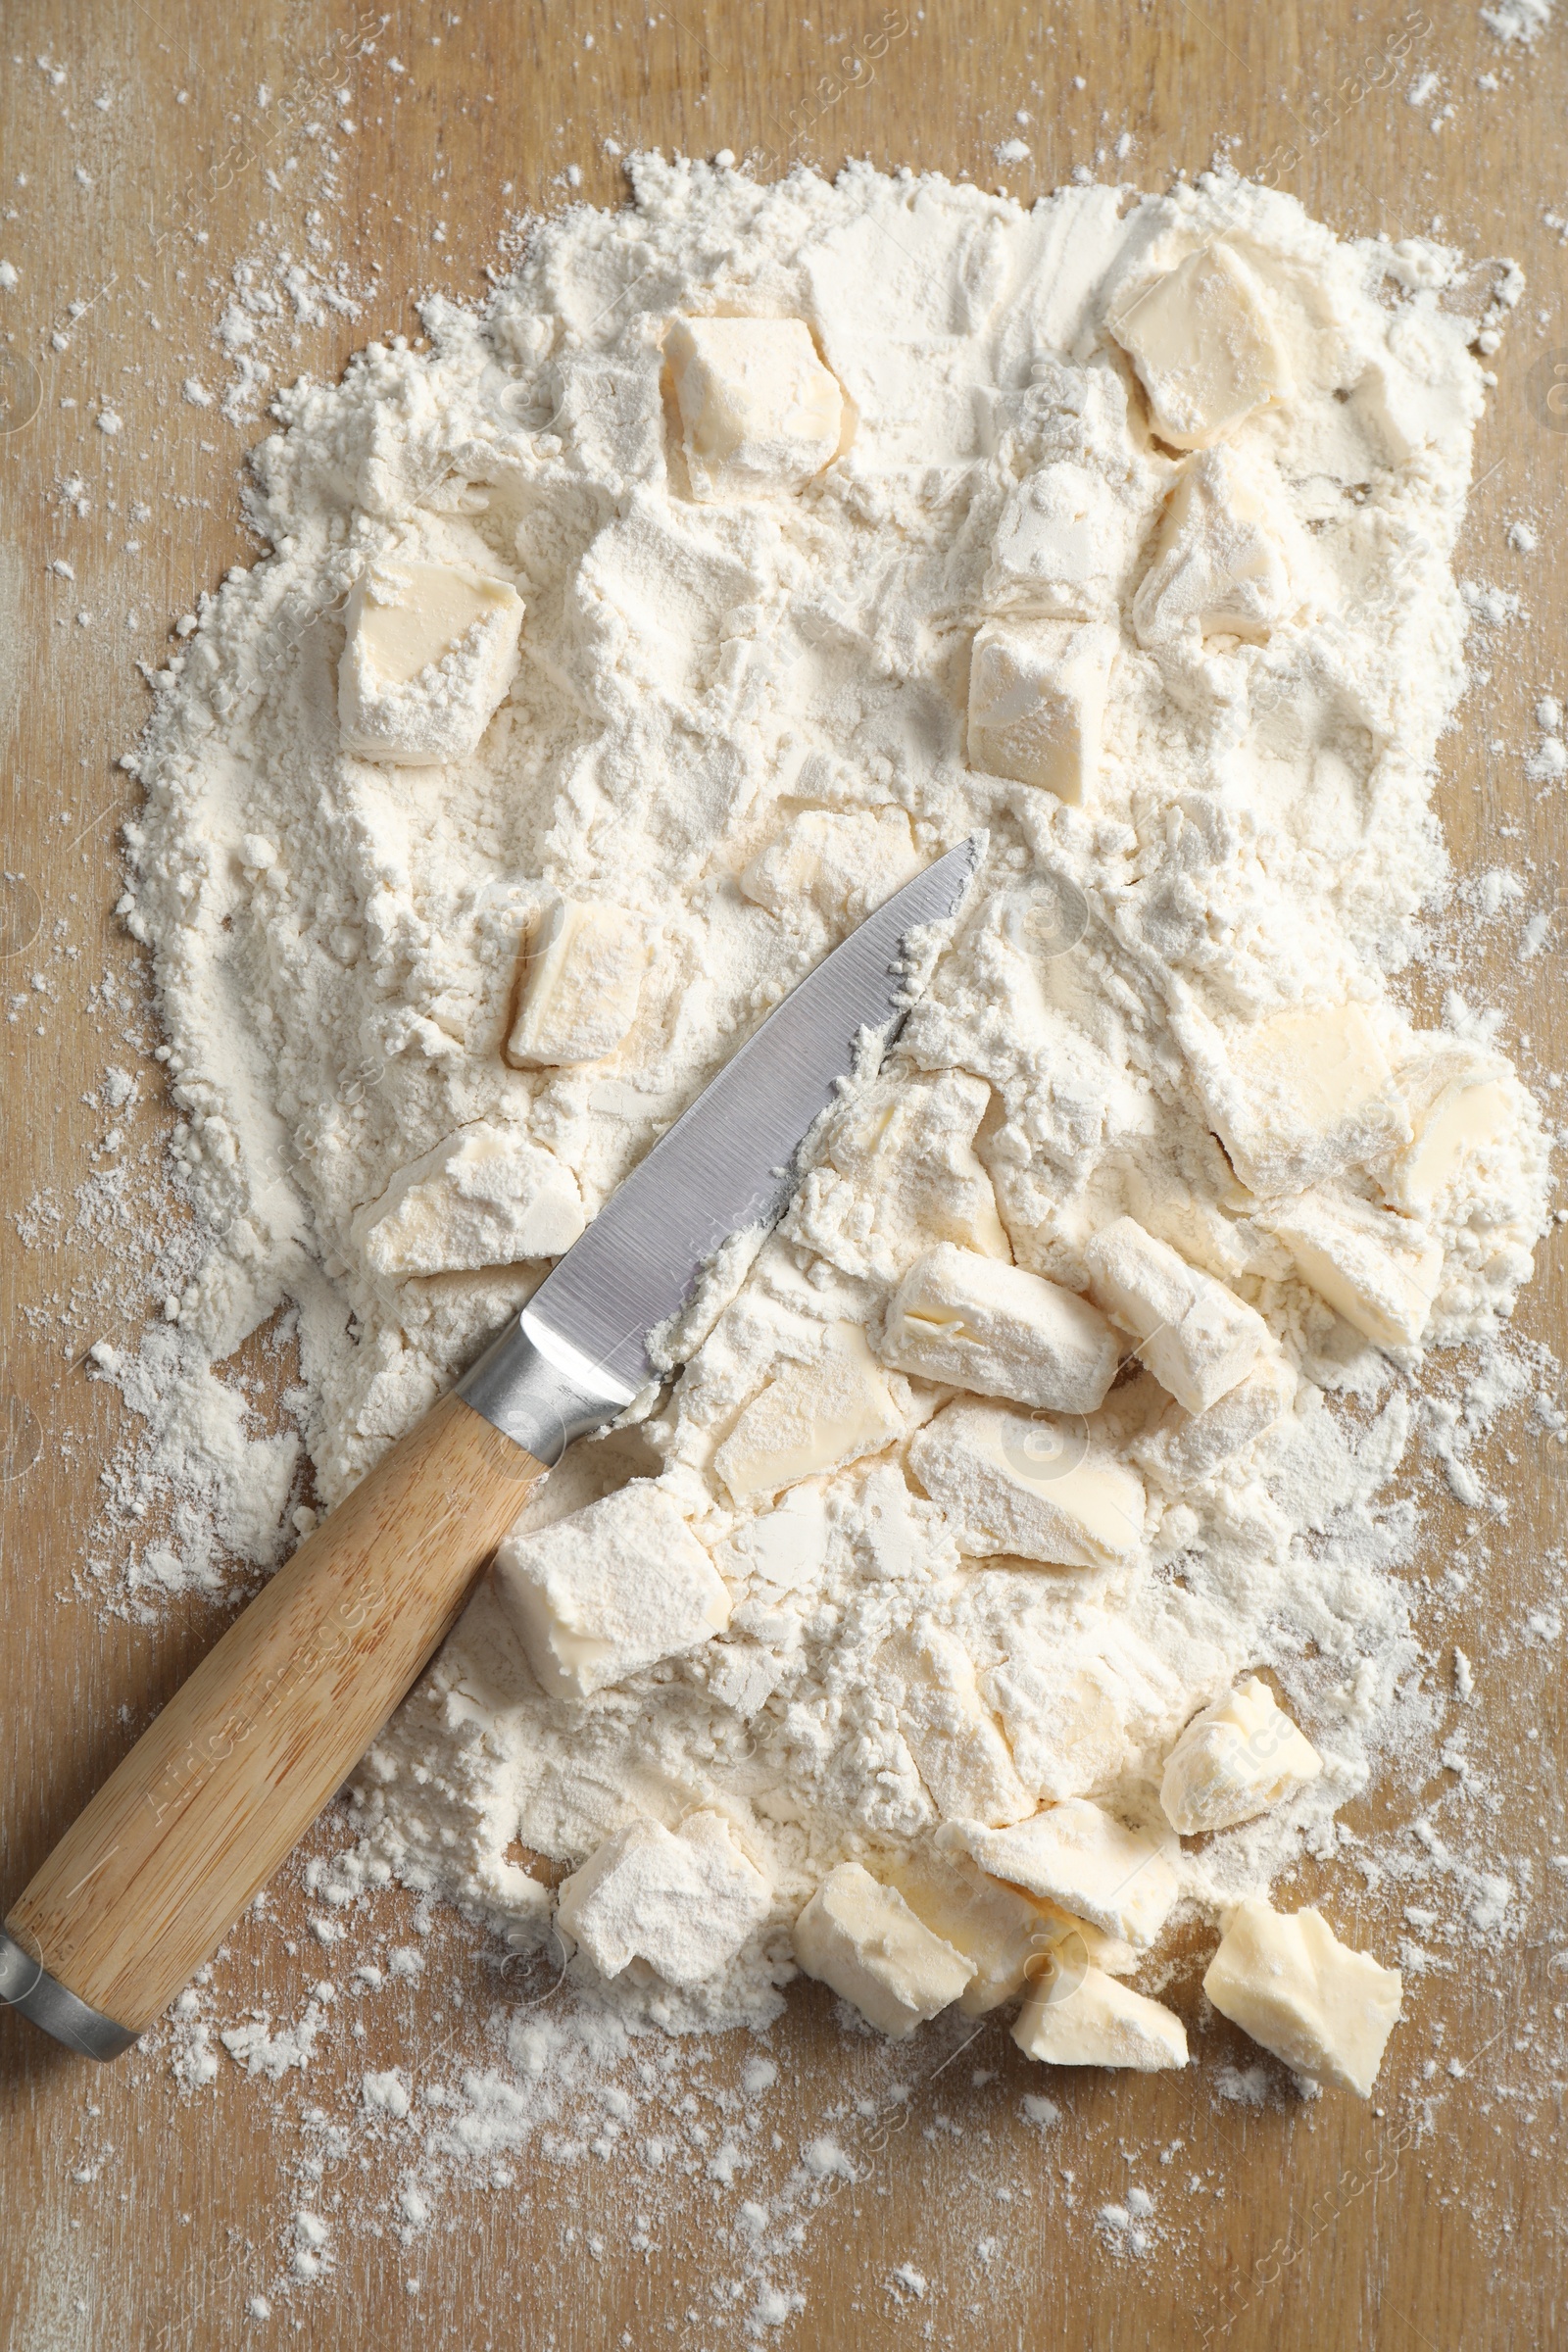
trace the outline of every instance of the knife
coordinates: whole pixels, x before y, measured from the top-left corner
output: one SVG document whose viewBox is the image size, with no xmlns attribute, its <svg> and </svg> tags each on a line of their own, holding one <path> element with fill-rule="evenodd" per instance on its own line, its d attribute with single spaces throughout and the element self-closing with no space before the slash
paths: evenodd
<svg viewBox="0 0 1568 2352">
<path fill-rule="evenodd" d="M 914 929 L 955 914 L 986 846 L 979 833 L 946 855 L 881 906 L 784 1000 L 652 1150 L 486 1353 L 327 1516 L 229 1627 L 49 1855 L 0 1930 L 0 1996 L 75 2051 L 109 2060 L 134 2042 L 209 1955 L 352 1770 L 456 1622 L 487 1558 L 537 1482 L 575 1438 L 609 1424 L 656 1374 L 648 1337 L 681 1308 L 700 1270 L 730 1233 L 776 1223 L 793 1192 L 799 1148 L 855 1066 L 863 1031 L 894 1032 L 909 1003 L 904 944 Z"/>
</svg>

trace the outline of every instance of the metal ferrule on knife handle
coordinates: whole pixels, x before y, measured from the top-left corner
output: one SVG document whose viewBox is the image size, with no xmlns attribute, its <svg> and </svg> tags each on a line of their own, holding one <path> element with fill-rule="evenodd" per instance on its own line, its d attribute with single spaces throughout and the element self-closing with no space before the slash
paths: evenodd
<svg viewBox="0 0 1568 2352">
<path fill-rule="evenodd" d="M 545 1356 L 515 1322 L 464 1379 L 323 1521 L 246 1608 L 130 1751 L 13 1906 L 0 1940 L 0 1995 L 69 2045 L 95 2057 L 114 2057 L 153 2021 L 213 1950 L 351 1771 L 455 1622 L 484 1562 L 536 1480 L 575 1436 L 609 1421 L 626 1399 L 616 1384 L 599 1396 Z"/>
</svg>

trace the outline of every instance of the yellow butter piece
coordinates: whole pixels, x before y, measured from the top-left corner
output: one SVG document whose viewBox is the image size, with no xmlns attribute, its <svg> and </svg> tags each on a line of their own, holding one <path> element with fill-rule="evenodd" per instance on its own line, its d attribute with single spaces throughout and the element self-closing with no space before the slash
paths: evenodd
<svg viewBox="0 0 1568 2352">
<path fill-rule="evenodd" d="M 1475 1082 L 1460 1079 L 1443 1090 L 1418 1124 L 1415 1139 L 1396 1170 L 1396 1187 L 1400 1202 L 1414 1209 L 1426 1209 L 1435 1203 L 1468 1158 L 1506 1132 L 1517 1115 L 1515 1101 L 1505 1086 L 1494 1080 Z"/>
<path fill-rule="evenodd" d="M 1231 450 L 1220 448 L 1195 456 L 1183 469 L 1166 509 L 1151 566 L 1134 597 L 1133 619 L 1141 643 L 1152 647 L 1193 632 L 1200 639 L 1224 634 L 1262 644 L 1300 602 L 1289 557 L 1299 554 L 1296 526 L 1259 467 L 1248 465 Z"/>
<path fill-rule="evenodd" d="M 687 1652 L 727 1628 L 731 1605 L 727 1588 L 670 1494 L 653 1481 L 637 1481 L 562 1521 L 508 1536 L 496 1551 L 493 1586 L 541 1686 L 550 1696 L 583 1699 L 664 1658 Z"/>
<path fill-rule="evenodd" d="M 819 1354 L 808 1363 L 789 1362 L 747 1406 L 714 1457 L 714 1468 L 737 1503 L 776 1493 L 805 1479 L 881 1450 L 904 1434 L 905 1423 L 859 1326 L 844 1320 L 828 1328 Z"/>
<path fill-rule="evenodd" d="M 663 343 L 682 425 L 684 449 L 693 495 L 702 502 L 797 492 L 836 457 L 845 429 L 845 404 L 839 381 L 821 362 L 807 324 L 798 318 L 694 318 L 674 320 Z"/>
<path fill-rule="evenodd" d="M 1420 1226 L 1353 1197 L 1339 1199 L 1307 1194 L 1287 1213 L 1269 1220 L 1270 1229 L 1290 1252 L 1300 1279 L 1362 1335 L 1380 1347 L 1395 1348 L 1418 1345 L 1430 1318 L 1444 1267 L 1444 1248 Z"/>
<path fill-rule="evenodd" d="M 398 765 L 429 765 L 469 756 L 515 674 L 517 639 L 525 607 L 511 584 L 465 564 L 391 559 L 367 570 L 355 584 L 344 611 L 345 644 L 339 666 L 338 718 L 343 749 L 362 759 Z M 471 673 L 458 693 L 440 676 L 436 665 L 460 650 L 472 657 Z"/>
<path fill-rule="evenodd" d="M 930 1624 L 899 1633 L 878 1651 L 877 1667 L 895 1689 L 900 1732 L 938 1811 L 944 1818 L 968 1817 L 992 1825 L 1017 1821 L 1036 1811 L 1038 1798 L 1021 1784 L 1001 1729 L 977 1690 L 974 1665 L 957 1638 L 949 1630 Z"/>
<path fill-rule="evenodd" d="M 795 1955 L 804 1972 L 827 1984 L 888 2036 L 902 2039 L 959 1997 L 976 1972 L 970 1960 L 926 1927 L 896 1888 L 880 1883 L 858 1863 L 844 1863 L 828 1875 L 797 1921 L 794 1934 Z"/>
<path fill-rule="evenodd" d="M 567 903 L 557 898 L 533 923 L 520 970 L 515 1012 L 504 1057 L 516 1068 L 570 1065 L 605 1057 L 619 1046 L 634 1021 L 650 953 L 648 925 L 637 915 L 606 903 Z"/>
<path fill-rule="evenodd" d="M 1072 1567 L 1100 1567 L 1134 1554 L 1142 1541 L 1147 1497 L 1141 1479 L 1126 1465 L 1085 1444 L 1078 1423 L 965 1400 L 950 1405 L 919 1433 L 910 1446 L 909 1465 L 952 1522 L 958 1549 L 976 1556 L 1006 1554 Z"/>
<path fill-rule="evenodd" d="M 576 1181 L 551 1152 L 520 1135 L 484 1121 L 457 1131 L 398 1172 L 380 1198 L 356 1212 L 350 1234 L 372 1273 L 391 1275 L 427 1275 L 558 1256 L 569 1249 L 584 1229 L 586 1219 Z"/>
<path fill-rule="evenodd" d="M 972 650 L 967 725 L 967 758 L 970 768 L 1048 789 L 1072 806 L 1086 801 L 1100 768 L 1109 675 L 1119 641 L 1116 629 L 1099 621 L 1076 624 L 1045 621 L 1031 626 L 987 622 L 978 633 Z"/>
<path fill-rule="evenodd" d="M 1075 1971 L 1059 1979 L 1050 1978 L 1026 1998 L 1012 2027 L 1012 2037 L 1026 2055 L 1041 2062 L 1058 2065 L 1091 2065 L 1150 2072 L 1183 2068 L 1189 2063 L 1185 2028 L 1173 2012 L 1092 1966 L 1079 1978 Z"/>
<path fill-rule="evenodd" d="M 972 1822 L 949 1822 L 937 1835 L 945 1851 L 961 1846 L 987 1873 L 1049 1900 L 1113 1937 L 1143 1950 L 1152 1943 L 1177 1896 L 1178 1883 L 1170 1856 L 1179 1850 L 1173 1836 L 1129 1828 L 1089 1799 L 1073 1799 L 1048 1807 L 1016 1825 L 994 1829 Z"/>
<path fill-rule="evenodd" d="M 931 1380 L 955 1383 L 970 1391 L 1060 1411 L 1087 1413 L 1098 1408 L 1116 1374 L 1123 1348 L 1101 1310 L 1058 1285 L 987 1254 L 941 1244 L 922 1254 L 905 1276 L 889 1307 L 877 1351 L 885 1362 Z"/>
<path fill-rule="evenodd" d="M 1270 1344 L 1269 1330 L 1259 1315 L 1213 1277 L 1186 1263 L 1177 1251 L 1124 1215 L 1094 1235 L 1084 1253 L 1096 1301 L 1138 1340 L 1138 1354 L 1151 1372 L 1190 1412 L 1200 1413 L 1244 1380 Z"/>
<path fill-rule="evenodd" d="M 1343 1945 L 1315 1908 L 1283 1915 L 1257 1897 L 1237 1906 L 1203 1981 L 1205 1993 L 1216 2008 L 1294 2070 L 1369 2097 L 1391 2033 L 1399 2016 L 1402 1985 L 1399 1972 L 1383 1968 L 1371 1956 Z"/>
<path fill-rule="evenodd" d="M 1204 449 L 1236 429 L 1256 409 L 1290 391 L 1290 374 L 1269 318 L 1266 297 L 1254 272 L 1229 245 L 1217 241 L 1197 250 L 1135 296 L 1107 322 L 1111 333 L 1129 355 L 1147 393 L 1155 433 L 1177 448 Z"/>
<path fill-rule="evenodd" d="M 1279 1706 L 1270 1688 L 1255 1675 L 1204 1709 L 1187 1726 L 1165 1760 L 1160 1787 L 1161 1807 L 1173 1827 L 1184 1836 L 1214 1832 L 1257 1817 L 1321 1774 L 1322 1760 L 1292 1719 Z"/>
</svg>

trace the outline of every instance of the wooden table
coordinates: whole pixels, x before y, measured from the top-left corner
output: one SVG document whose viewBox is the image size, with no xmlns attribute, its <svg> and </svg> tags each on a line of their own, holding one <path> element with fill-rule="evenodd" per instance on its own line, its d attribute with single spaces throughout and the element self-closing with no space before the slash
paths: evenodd
<svg viewBox="0 0 1568 2352">
<path fill-rule="evenodd" d="M 1277 177 L 1340 229 L 1444 233 L 1473 253 L 1517 256 L 1531 283 L 1500 357 L 1460 568 L 1522 596 L 1530 621 L 1482 632 L 1483 685 L 1443 749 L 1443 813 L 1461 868 L 1511 867 L 1525 887 L 1494 921 L 1452 924 L 1453 963 L 1411 984 L 1426 1018 L 1450 981 L 1498 1007 L 1533 1067 L 1564 1041 L 1557 949 L 1520 960 L 1523 921 L 1555 902 L 1563 803 L 1523 780 L 1533 700 L 1563 688 L 1567 418 L 1547 403 L 1554 363 L 1568 370 L 1563 244 L 1543 211 L 1568 211 L 1568 34 L 1502 50 L 1468 0 L 1432 0 L 1433 15 L 1213 0 L 1013 9 L 989 0 L 800 16 L 780 5 L 413 5 L 374 21 L 312 0 L 12 2 L 5 28 L 1 253 L 22 274 L 0 297 L 0 394 L 19 417 L 36 369 L 39 412 L 0 439 L 0 744 L 5 750 L 5 981 L 4 1550 L 4 1892 L 9 1896 L 220 1624 L 206 1602 L 116 1619 L 74 1582 L 99 1507 L 95 1474 L 131 1425 L 83 1353 L 140 1331 L 149 1250 L 103 1189 L 78 1205 L 107 1120 L 86 1097 L 114 1060 L 141 1071 L 122 1157 L 157 1152 L 173 1115 L 159 1094 L 145 961 L 115 924 L 118 830 L 136 794 L 117 764 L 146 708 L 132 657 L 159 661 L 169 625 L 240 556 L 239 460 L 259 431 L 180 393 L 231 373 L 211 336 L 237 266 L 288 249 L 351 282 L 362 307 L 271 329 L 262 345 L 278 373 L 329 372 L 370 335 L 416 330 L 412 290 L 478 294 L 518 211 L 623 198 L 620 156 L 642 144 L 757 155 L 763 172 L 858 156 L 1005 182 L 1026 200 L 1081 170 L 1158 185 L 1220 155 Z M 1219 2064 L 1256 2055 L 1220 2025 L 1200 2033 L 1202 2072 L 1149 2081 L 1029 2070 L 994 2021 L 957 2060 L 920 2045 L 903 2117 L 835 2124 L 854 2172 L 801 2197 L 804 2241 L 778 2280 L 806 2301 L 763 2335 L 784 2345 L 1214 2345 L 1477 2352 L 1563 2342 L 1560 1903 L 1562 1701 L 1549 1563 L 1564 1487 L 1542 1479 L 1542 1443 L 1518 1420 L 1484 1458 L 1512 1495 L 1507 1518 L 1434 1507 L 1424 1566 L 1439 1573 L 1459 1540 L 1485 1560 L 1444 1632 L 1477 1661 L 1477 1702 L 1462 1718 L 1477 1793 L 1440 1816 L 1454 1848 L 1516 1879 L 1510 1932 L 1414 1982 L 1376 2104 L 1296 2101 L 1271 2067 L 1263 2105 L 1216 2097 Z M 696 2156 L 671 2094 L 667 2163 L 525 2151 L 499 2183 L 456 2182 L 408 2247 L 392 2231 L 410 2126 L 332 2158 L 323 2135 L 354 2104 L 362 2069 L 404 2061 L 423 2080 L 495 1996 L 484 1946 L 438 1919 L 424 1977 L 365 2005 L 366 2040 L 332 2032 L 311 2069 L 263 2096 L 226 2059 L 214 2087 L 181 2096 L 159 2053 L 94 2071 L 12 2017 L 0 2020 L 5 2163 L 0 2335 L 13 2352 L 96 2352 L 293 2341 L 320 2347 L 714 2345 L 750 2341 L 734 2207 Z M 746 2193 L 774 2195 L 831 2104 L 881 2076 L 806 1987 L 771 2042 L 781 2069 Z M 215 1975 L 219 2010 L 296 2016 L 322 1966 L 294 1866 L 270 1915 L 236 1932 Z M 1398 1895 L 1359 1891 L 1352 1850 L 1324 1881 L 1336 1914 L 1386 1952 L 1398 1940 Z M 326 2277 L 284 2287 L 296 2208 L 316 2202 L 334 2229 Z M 1402 1820 L 1457 1779 L 1433 1765 L 1346 1814 L 1359 1828 Z M 1136 2185 L 1155 2199 L 1144 2255 L 1095 2219 Z M 1559 1328 L 1559 1267 L 1549 1249 L 1520 1325 L 1543 1338 Z M 736 2079 L 749 2046 L 681 2054 L 709 2086 Z M 258 1340 L 234 1369 L 272 1395 L 278 1366 Z M 384 1934 L 409 1933 L 407 1897 L 385 1897 Z M 1061 2120 L 1030 2121 L 1024 2093 L 1051 2095 Z M 1197 2021 L 1196 1962 L 1171 1995 Z M 1533 555 L 1504 540 L 1519 516 L 1540 533 Z M 1020 136 L 1031 155 L 998 170 L 997 146 Z"/>
</svg>

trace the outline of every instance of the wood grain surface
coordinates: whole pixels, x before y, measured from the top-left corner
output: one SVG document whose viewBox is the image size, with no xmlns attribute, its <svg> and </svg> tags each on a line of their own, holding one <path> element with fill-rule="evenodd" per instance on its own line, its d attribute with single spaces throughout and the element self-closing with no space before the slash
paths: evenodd
<svg viewBox="0 0 1568 2352">
<path fill-rule="evenodd" d="M 61 1839 L 6 1917 L 7 1930 L 49 1973 L 100 2014 L 137 2034 L 160 2017 L 322 1811 L 456 1623 L 479 1572 L 544 1467 L 457 1396 L 445 1396 L 404 1436 L 248 1603 Z"/>
<path fill-rule="evenodd" d="M 149 1312 L 149 1245 L 102 1171 L 160 1152 L 176 1117 L 155 1084 L 146 961 L 114 920 L 120 833 L 136 794 L 118 764 L 146 710 L 135 660 L 161 661 L 172 623 L 252 545 L 239 518 L 242 452 L 263 430 L 201 401 L 234 372 L 213 330 L 245 269 L 281 287 L 285 254 L 347 272 L 356 310 L 286 298 L 256 347 L 275 377 L 330 372 L 370 336 L 416 331 L 416 291 L 478 294 L 525 210 L 624 200 L 623 156 L 641 145 L 754 156 L 764 174 L 855 157 L 970 175 L 1027 200 L 1080 172 L 1160 186 L 1220 157 L 1272 174 L 1341 230 L 1443 234 L 1474 254 L 1517 257 L 1530 283 L 1499 356 L 1459 568 L 1521 597 L 1528 618 L 1477 632 L 1481 679 L 1443 748 L 1441 807 L 1458 866 L 1515 875 L 1452 920 L 1408 994 L 1426 1019 L 1450 986 L 1502 1012 L 1504 1038 L 1538 1073 L 1565 1057 L 1557 951 L 1521 958 L 1525 920 L 1558 905 L 1563 801 L 1524 778 L 1534 701 L 1564 688 L 1568 336 L 1560 217 L 1568 212 L 1568 26 L 1504 49 L 1466 0 L 1412 11 L 1221 0 L 1026 6 L 968 0 L 803 15 L 779 5 L 394 1 L 372 20 L 317 0 L 9 0 L 0 46 L 0 253 L 20 273 L 0 307 L 0 688 L 5 1221 L 0 1381 L 0 1734 L 6 1757 L 0 1901 L 9 1900 L 226 1622 L 216 1601 L 106 1613 L 98 1473 L 135 1425 L 85 1358 L 93 1341 L 133 1342 Z M 721 2346 L 1031 2345 L 1475 2352 L 1564 2343 L 1561 1878 L 1563 1716 L 1555 1594 L 1563 1486 L 1521 1419 L 1482 1458 L 1510 1495 L 1507 1517 L 1433 1507 L 1415 1586 L 1447 1592 L 1444 1632 L 1476 1661 L 1476 1702 L 1445 1725 L 1464 1746 L 1346 1808 L 1346 1851 L 1298 1877 L 1353 1939 L 1394 1955 L 1404 1896 L 1362 1876 L 1353 1838 L 1441 1798 L 1449 1867 L 1496 1869 L 1514 1885 L 1506 1931 L 1446 1949 L 1414 1980 L 1375 2102 L 1302 2101 L 1199 2000 L 1196 1944 L 1167 1988 L 1194 2033 L 1200 2070 L 1146 2080 L 1030 2069 L 993 2020 L 961 2053 L 911 2057 L 905 2104 L 862 2128 L 854 2105 L 881 2063 L 804 1986 L 769 2043 L 780 2074 L 745 2193 L 772 2196 L 834 2103 L 851 2168 L 801 2203 L 803 2236 L 772 2315 L 727 2291 L 744 2269 L 732 2216 L 679 2110 L 679 2071 L 646 2096 L 668 2130 L 603 2159 L 542 2139 L 492 2172 L 454 2177 L 427 2229 L 402 2236 L 396 2196 L 416 2121 L 335 2147 L 366 2069 L 457 2067 L 479 2051 L 501 1963 L 480 1937 L 399 1892 L 379 1897 L 388 1937 L 428 1926 L 422 1974 L 400 1977 L 274 2088 L 229 2063 L 198 2093 L 177 2088 L 162 2042 L 100 2071 L 0 2017 L 0 2338 L 9 2352 L 237 2347 Z M 220 2017 L 298 2017 L 329 1959 L 300 1855 L 219 1954 L 208 1988 Z M 229 1367 L 265 1417 L 288 1370 L 264 1333 Z M 1561 1331 L 1561 1260 L 1548 1247 L 1519 1319 L 1544 1340 Z M 332 2225 L 322 2275 L 293 2279 L 294 2214 L 309 2203 Z M 96 1088 L 117 1060 L 143 1080 L 110 1156 Z M 755 2046 L 734 2038 L 680 2055 L 710 2088 L 736 2082 Z M 1154 2199 L 1143 2254 L 1096 2216 L 1138 2186 Z M 1418 1669 L 1449 1688 L 1439 1639 Z M 1522 517 L 1540 534 L 1533 554 L 1504 535 Z"/>
</svg>

